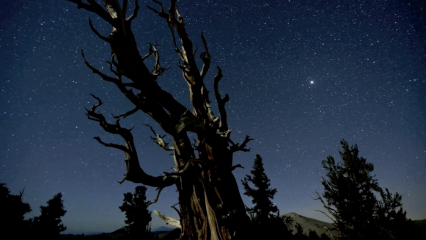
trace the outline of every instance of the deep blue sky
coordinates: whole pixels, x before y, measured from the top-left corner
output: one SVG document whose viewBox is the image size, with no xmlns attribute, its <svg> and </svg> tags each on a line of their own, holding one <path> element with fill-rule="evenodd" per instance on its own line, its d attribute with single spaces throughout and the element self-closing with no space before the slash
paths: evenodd
<svg viewBox="0 0 426 240">
<path fill-rule="evenodd" d="M 426 218 L 426 85 L 426 28 L 425 11 L 417 1 L 391 0 L 364 1 L 288 0 L 243 1 L 208 0 L 182 1 L 178 2 L 190 36 L 201 49 L 200 31 L 204 31 L 213 58 L 211 64 L 221 66 L 224 76 L 220 87 L 221 93 L 228 93 L 232 99 L 227 107 L 234 141 L 242 141 L 247 134 L 257 140 L 249 143 L 252 152 L 235 154 L 235 162 L 246 167 L 233 172 L 239 182 L 251 170 L 255 154 L 259 153 L 264 159 L 265 171 L 277 193 L 274 200 L 282 213 L 296 212 L 305 216 L 326 220 L 323 215 L 314 210 L 323 209 L 319 202 L 313 200 L 315 190 L 322 191 L 319 180 L 324 174 L 320 164 L 329 154 L 338 158 L 339 142 L 343 137 L 350 144 L 358 144 L 360 154 L 375 166 L 375 173 L 380 185 L 400 194 L 408 216 L 413 219 Z M 16 194 L 25 187 L 24 200 L 34 208 L 29 217 L 39 214 L 39 206 L 61 191 L 67 212 L 62 222 L 68 227 L 67 233 L 109 232 L 124 226 L 124 215 L 119 209 L 125 192 L 134 191 L 134 183 L 117 184 L 125 172 L 122 152 L 102 147 L 92 136 L 100 136 L 103 140 L 120 143 L 121 139 L 105 133 L 96 123 L 88 120 L 84 109 L 96 102 L 88 94 L 93 93 L 106 102 L 101 109 L 106 115 L 123 113 L 133 108 L 114 85 L 104 82 L 84 65 L 80 52 L 84 48 L 87 60 L 108 74 L 109 47 L 91 32 L 87 20 L 90 15 L 98 31 L 107 36 L 111 29 L 100 18 L 66 1 L 18 1 L 4 1 L 0 10 L 0 169 L 0 179 Z M 147 42 L 158 43 L 163 66 L 171 64 L 171 68 L 157 81 L 183 103 L 189 107 L 187 88 L 177 65 L 178 59 L 173 50 L 170 32 L 165 22 L 144 6 L 153 2 L 140 0 L 139 16 L 132 25 L 142 56 L 148 51 Z M 159 133 L 160 127 L 141 112 L 123 120 L 124 126 L 135 126 L 134 134 L 142 166 L 149 174 L 158 175 L 174 166 L 172 158 L 150 141 L 150 130 L 144 124 L 152 124 Z M 174 186 L 163 191 L 158 203 L 150 207 L 173 217 L 178 216 L 169 206 L 178 202 Z M 215 72 L 213 67 L 206 79 L 206 85 L 211 91 Z M 157 217 L 153 216 L 152 229 L 164 224 Z M 149 200 L 155 197 L 154 189 L 147 192 Z M 250 200 L 244 196 L 245 203 L 250 206 Z M 168 9 L 168 1 L 162 1 Z"/>
</svg>

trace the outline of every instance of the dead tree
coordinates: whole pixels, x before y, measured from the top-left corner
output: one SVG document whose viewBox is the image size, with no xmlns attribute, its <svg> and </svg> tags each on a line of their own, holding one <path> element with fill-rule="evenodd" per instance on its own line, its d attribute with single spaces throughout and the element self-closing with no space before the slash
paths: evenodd
<svg viewBox="0 0 426 240">
<path fill-rule="evenodd" d="M 86 59 L 82 53 L 85 64 L 105 81 L 113 83 L 136 106 L 133 110 L 115 117 L 116 123 L 108 123 L 104 116 L 95 110 L 102 104 L 102 100 L 92 95 L 99 102 L 90 109 L 86 109 L 89 120 L 97 121 L 104 130 L 110 133 L 120 135 L 126 144 L 105 143 L 98 137 L 94 137 L 98 142 L 106 146 L 118 149 L 124 152 L 127 172 L 121 182 L 128 181 L 158 188 L 158 195 L 163 188 L 176 185 L 179 195 L 179 210 L 175 207 L 180 217 L 181 239 L 223 239 L 250 239 L 247 226 L 249 220 L 232 171 L 240 165 L 233 166 L 233 153 L 237 151 L 250 151 L 245 146 L 251 139 L 247 136 L 242 143 L 234 143 L 230 137 L 231 131 L 228 126 L 225 105 L 229 100 L 228 94 L 223 99 L 219 93 L 218 84 L 222 77 L 221 69 L 217 67 L 217 74 L 214 78 L 214 94 L 218 105 L 219 115 L 213 113 L 204 79 L 210 67 L 211 58 L 204 35 L 200 34 L 205 49 L 200 55 L 203 65 L 200 70 L 196 63 L 195 50 L 186 30 L 184 20 L 176 5 L 177 0 L 171 0 L 169 10 L 165 12 L 161 3 L 153 0 L 158 7 L 147 7 L 162 18 L 170 29 L 175 51 L 179 59 L 179 67 L 189 88 L 189 94 L 192 105 L 192 112 L 181 104 L 169 93 L 163 90 L 155 80 L 168 69 L 161 66 L 156 44 L 150 44 L 148 55 L 140 56 L 134 36 L 131 29 L 131 23 L 137 16 L 139 8 L 137 0 L 132 16 L 126 17 L 128 0 L 124 0 L 122 6 L 115 0 L 103 0 L 105 9 L 94 0 L 87 0 L 87 4 L 81 0 L 67 0 L 82 8 L 96 14 L 112 26 L 112 31 L 108 37 L 98 33 L 89 18 L 90 29 L 102 40 L 108 42 L 111 48 L 111 61 L 108 62 L 114 77 L 109 76 L 94 68 Z M 140 167 L 131 130 L 120 126 L 120 120 L 140 110 L 147 114 L 158 123 L 162 130 L 173 138 L 173 146 L 163 140 L 164 136 L 158 134 L 149 126 L 154 134 L 154 142 L 164 150 L 173 151 L 174 171 L 160 176 L 151 176 Z M 153 57 L 156 62 L 151 72 L 143 62 L 147 57 Z M 196 144 L 192 145 L 187 132 L 193 132 L 197 135 Z M 123 75 L 132 81 L 129 83 L 122 80 Z"/>
</svg>

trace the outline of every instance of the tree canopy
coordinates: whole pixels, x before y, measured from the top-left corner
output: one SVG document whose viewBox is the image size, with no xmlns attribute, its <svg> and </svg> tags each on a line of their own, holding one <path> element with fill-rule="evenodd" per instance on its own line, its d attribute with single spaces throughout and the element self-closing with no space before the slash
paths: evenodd
<svg viewBox="0 0 426 240">
<path fill-rule="evenodd" d="M 406 217 L 406 213 L 402 208 L 402 197 L 397 193 L 391 194 L 388 189 L 383 190 L 379 185 L 377 179 L 372 174 L 374 167 L 372 163 L 367 162 L 365 158 L 359 156 L 359 151 L 357 145 L 349 147 L 348 143 L 344 140 L 340 140 L 343 151 L 339 151 L 342 162 L 336 163 L 332 155 L 321 162 L 326 172 L 326 178 L 322 177 L 321 182 L 324 188 L 324 193 L 320 194 L 316 192 L 317 198 L 323 205 L 327 213 L 324 213 L 331 218 L 335 226 L 340 232 L 340 237 L 346 239 L 395 239 L 407 235 L 409 221 Z"/>
<path fill-rule="evenodd" d="M 66 228 L 63 224 L 61 219 L 67 211 L 65 210 L 63 205 L 62 194 L 58 192 L 52 199 L 48 200 L 46 206 L 40 206 L 41 214 L 40 216 L 34 218 L 32 225 L 33 232 L 36 236 L 41 237 L 47 239 L 55 239 L 59 237 L 60 233 L 66 230 Z"/>
<path fill-rule="evenodd" d="M 128 234 L 128 239 L 148 239 L 151 237 L 150 230 L 150 221 L 152 220 L 150 211 L 148 211 L 147 206 L 149 202 L 146 201 L 146 192 L 147 188 L 144 186 L 137 186 L 133 194 L 129 192 L 124 194 L 123 204 L 119 207 L 121 211 L 125 213 L 126 217 L 125 223 L 127 224 L 126 230 Z"/>
</svg>

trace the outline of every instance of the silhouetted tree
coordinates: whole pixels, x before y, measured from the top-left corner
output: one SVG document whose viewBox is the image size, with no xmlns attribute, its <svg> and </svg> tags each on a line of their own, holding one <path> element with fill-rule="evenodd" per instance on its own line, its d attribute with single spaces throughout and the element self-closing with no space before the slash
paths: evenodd
<svg viewBox="0 0 426 240">
<path fill-rule="evenodd" d="M 200 55 L 202 67 L 197 62 L 194 46 L 188 35 L 182 15 L 176 5 L 177 0 L 170 0 L 170 8 L 165 12 L 161 2 L 154 0 L 159 8 L 148 7 L 163 20 L 169 35 L 171 29 L 170 43 L 177 54 L 177 64 L 182 72 L 185 84 L 189 85 L 189 96 L 192 106 L 190 110 L 179 102 L 172 95 L 161 88 L 157 81 L 169 67 L 164 68 L 160 64 L 160 59 L 156 44 L 149 44 L 149 51 L 145 56 L 140 55 L 136 41 L 131 26 L 132 22 L 137 16 L 139 8 L 137 0 L 132 15 L 127 18 L 128 0 L 124 0 L 121 7 L 118 0 L 104 0 L 105 9 L 95 1 L 69 0 L 81 8 L 94 13 L 112 26 L 112 31 L 108 37 L 102 36 L 89 20 L 90 27 L 97 36 L 111 46 L 111 59 L 108 63 L 115 77 L 108 76 L 95 68 L 83 57 L 86 65 L 96 74 L 106 81 L 114 84 L 134 106 L 134 109 L 115 117 L 116 123 L 109 123 L 97 109 L 102 103 L 101 98 L 94 97 L 99 102 L 86 112 L 90 120 L 97 121 L 105 131 L 122 136 L 125 144 L 105 143 L 98 137 L 94 138 L 101 144 L 124 151 L 127 173 L 120 183 L 126 180 L 161 189 L 175 184 L 179 193 L 180 219 L 179 225 L 187 239 L 247 239 L 251 229 L 246 227 L 249 221 L 239 192 L 237 183 L 232 173 L 237 165 L 233 167 L 233 153 L 239 151 L 249 151 L 245 145 L 251 140 L 248 136 L 240 143 L 236 143 L 230 138 L 231 131 L 228 125 L 225 104 L 230 100 L 228 95 L 222 98 L 219 92 L 218 85 L 223 75 L 218 66 L 213 86 L 219 114 L 214 115 L 204 80 L 210 67 L 211 57 L 205 37 L 201 34 L 204 51 Z M 150 116 L 162 130 L 173 138 L 173 144 L 169 144 L 162 135 L 158 134 L 151 128 L 154 134 L 154 142 L 164 150 L 173 152 L 174 172 L 159 176 L 150 176 L 140 166 L 132 132 L 119 124 L 120 120 L 140 110 Z M 150 56 L 154 58 L 154 67 L 150 71 L 144 62 Z M 196 134 L 196 142 L 192 144 L 188 135 L 191 132 Z"/>
<path fill-rule="evenodd" d="M 349 147 L 346 141 L 342 139 L 341 144 L 344 151 L 339 151 L 342 161 L 341 163 L 335 163 L 334 158 L 330 156 L 322 162 L 323 167 L 326 171 L 326 175 L 327 179 L 322 178 L 321 181 L 325 192 L 321 195 L 316 191 L 317 199 L 321 201 L 333 222 L 335 226 L 340 232 L 341 238 L 348 239 L 397 239 L 401 236 L 407 223 L 406 214 L 402 209 L 401 196 L 397 193 L 393 196 L 387 189 L 384 191 L 379 187 L 378 182 L 371 173 L 374 169 L 373 164 L 367 162 L 365 158 L 358 156 L 358 150 L 357 145 Z M 381 197 L 381 201 L 376 198 L 377 192 Z"/>
<path fill-rule="evenodd" d="M 65 210 L 63 205 L 62 194 L 58 193 L 51 199 L 47 201 L 47 206 L 40 206 L 41 211 L 41 215 L 34 218 L 32 225 L 32 231 L 37 237 L 45 239 L 57 239 L 62 231 L 66 231 L 66 227 L 62 223 L 61 217 L 63 217 L 67 211 Z"/>
<path fill-rule="evenodd" d="M 323 232 L 320 236 L 321 239 L 326 240 L 331 240 L 331 238 L 327 235 L 324 233 Z"/>
<path fill-rule="evenodd" d="M 260 155 L 257 153 L 254 163 L 253 168 L 251 171 L 251 175 L 247 175 L 242 181 L 245 190 L 244 194 L 252 198 L 253 208 L 246 207 L 247 212 L 248 212 L 252 222 L 256 229 L 258 239 L 267 239 L 291 237 L 291 234 L 287 227 L 286 222 L 289 220 L 279 216 L 279 211 L 276 205 L 272 202 L 273 198 L 276 193 L 276 189 L 270 187 L 270 180 L 264 172 L 263 161 Z M 253 187 L 250 186 L 252 183 Z"/>
<path fill-rule="evenodd" d="M 277 206 L 272 202 L 273 198 L 276 193 L 276 188 L 270 188 L 270 179 L 266 175 L 264 171 L 263 162 L 261 155 L 257 154 L 254 162 L 253 169 L 251 171 L 251 175 L 246 175 L 242 181 L 245 191 L 244 195 L 246 195 L 252 198 L 252 202 L 254 206 L 251 208 L 246 208 L 250 215 L 252 220 L 259 222 L 264 221 L 268 219 L 277 217 L 279 213 Z M 250 186 L 249 182 L 251 182 L 254 187 Z"/>
<path fill-rule="evenodd" d="M 124 201 L 123 205 L 119 207 L 122 212 L 125 212 L 126 218 L 125 222 L 127 225 L 126 229 L 127 233 L 126 239 L 150 239 L 152 238 L 150 226 L 151 216 L 151 212 L 147 208 L 148 203 L 146 200 L 146 192 L 147 188 L 144 186 L 137 186 L 133 194 L 129 192 L 124 194 Z"/>
<path fill-rule="evenodd" d="M 19 195 L 10 194 L 10 191 L 3 182 L 0 185 L 0 231 L 3 236 L 12 236 L 18 239 L 24 238 L 29 229 L 29 221 L 24 219 L 24 214 L 31 212 L 31 206 L 27 203 L 23 202 L 23 196 L 24 190 L 21 191 Z"/>
</svg>

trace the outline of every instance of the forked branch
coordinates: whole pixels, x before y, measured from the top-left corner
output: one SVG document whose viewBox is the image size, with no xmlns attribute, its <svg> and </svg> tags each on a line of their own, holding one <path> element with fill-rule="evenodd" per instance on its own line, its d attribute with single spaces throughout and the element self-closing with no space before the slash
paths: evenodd
<svg viewBox="0 0 426 240">
<path fill-rule="evenodd" d="M 168 151 L 173 151 L 174 149 L 174 147 L 168 146 L 169 142 L 165 142 L 164 139 L 164 137 L 167 135 L 161 136 L 156 133 L 152 127 L 151 125 L 145 124 L 145 126 L 148 126 L 151 130 L 155 136 L 150 138 L 159 146 L 164 149 Z"/>
<path fill-rule="evenodd" d="M 221 69 L 217 66 L 218 72 L 216 76 L 214 78 L 214 89 L 216 100 L 217 102 L 220 115 L 220 119 L 219 132 L 223 132 L 228 130 L 227 117 L 227 113 L 225 108 L 225 104 L 229 101 L 229 96 L 227 93 L 224 98 L 221 98 L 221 96 L 219 92 L 218 86 L 221 79 L 223 77 Z"/>
<path fill-rule="evenodd" d="M 110 147 L 115 148 L 121 150 L 125 152 L 128 152 L 128 150 L 125 146 L 118 144 L 110 143 L 106 143 L 101 140 L 99 136 L 97 136 L 93 138 L 98 141 L 98 142 L 106 147 Z"/>
<path fill-rule="evenodd" d="M 116 121 L 116 124 L 112 124 L 108 123 L 102 113 L 98 112 L 95 112 L 97 108 L 102 105 L 101 99 L 92 94 L 91 95 L 97 100 L 99 104 L 93 105 L 91 109 L 87 109 L 87 115 L 89 119 L 94 121 L 99 122 L 100 126 L 107 132 L 120 135 L 126 142 L 125 146 L 117 144 L 103 142 L 99 137 L 95 137 L 96 140 L 102 144 L 107 147 L 112 147 L 124 151 L 126 158 L 125 157 L 126 169 L 126 173 L 123 179 L 118 183 L 122 183 L 126 180 L 136 183 L 141 183 L 145 185 L 162 188 L 173 185 L 178 177 L 172 176 L 160 176 L 156 177 L 146 174 L 140 166 L 135 146 L 133 140 L 133 136 L 131 130 L 121 127 L 119 123 L 120 119 L 119 117 Z"/>
<path fill-rule="evenodd" d="M 206 75 L 209 69 L 211 61 L 211 57 L 208 49 L 206 40 L 202 31 L 201 36 L 205 50 L 206 51 L 200 54 L 200 58 L 202 59 L 203 63 L 202 69 L 200 73 L 201 78 L 204 78 Z M 194 54 L 195 56 L 195 51 Z"/>
<path fill-rule="evenodd" d="M 98 15 L 113 26 L 115 25 L 115 22 L 109 14 L 94 0 L 88 0 L 86 1 L 90 4 L 84 3 L 83 4 L 82 0 L 67 0 L 69 1 L 77 4 L 77 8 L 79 9 L 82 8 L 94 13 L 95 13 Z"/>
<path fill-rule="evenodd" d="M 237 143 L 235 144 L 232 140 L 228 139 L 228 140 L 232 145 L 230 146 L 230 150 L 234 152 L 238 151 L 249 152 L 250 150 L 250 148 L 247 149 L 245 148 L 248 142 L 255 139 L 252 139 L 248 136 L 246 136 L 244 142 L 240 144 L 241 143 Z"/>
<path fill-rule="evenodd" d="M 84 62 L 88 68 L 89 67 L 92 71 L 93 73 L 97 74 L 102 77 L 105 81 L 111 82 L 117 84 L 121 83 L 121 81 L 117 78 L 113 78 L 108 76 L 92 66 L 91 65 L 86 59 L 84 53 L 82 49 L 81 52 Z"/>
<path fill-rule="evenodd" d="M 157 194 L 155 199 L 151 201 L 146 204 L 147 207 L 152 204 L 156 203 L 158 201 L 160 194 L 163 189 L 163 187 L 159 187 L 158 189 L 157 187 Z"/>
<path fill-rule="evenodd" d="M 135 107 L 135 108 L 123 114 L 116 116 L 113 115 L 114 118 L 117 119 L 121 118 L 121 117 L 125 118 L 135 113 L 140 109 L 139 107 Z"/>
<path fill-rule="evenodd" d="M 95 28 L 92 23 L 90 17 L 89 19 L 89 24 L 91 29 L 95 34 L 97 36 L 101 39 L 109 43 L 110 43 L 109 39 L 108 38 L 101 35 Z"/>
<path fill-rule="evenodd" d="M 163 74 L 164 72 L 170 68 L 170 64 L 168 67 L 164 68 L 161 67 L 160 62 L 160 56 L 156 48 L 157 44 L 154 44 L 148 43 L 150 46 L 149 55 L 151 55 L 152 54 L 155 60 L 154 68 L 151 73 L 152 75 L 156 77 Z"/>
<path fill-rule="evenodd" d="M 138 0 L 135 0 L 135 7 L 133 13 L 130 17 L 125 20 L 129 22 L 130 22 L 137 17 L 137 14 L 139 9 Z M 125 11 L 125 9 L 123 6 L 123 11 Z"/>
</svg>

